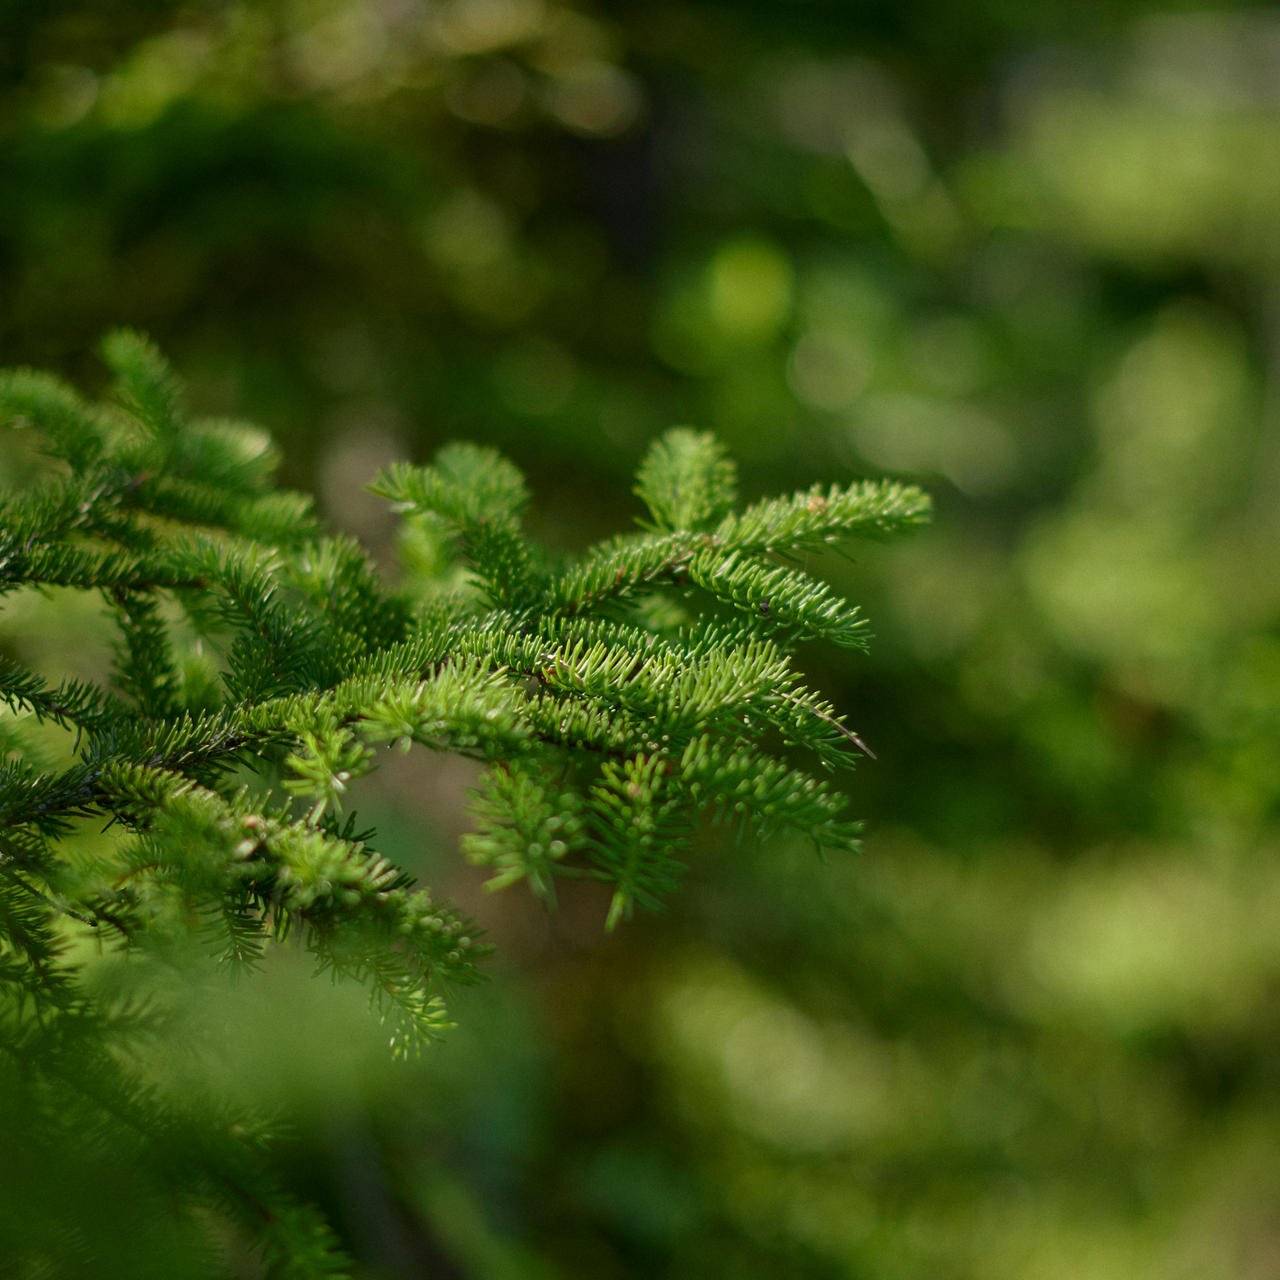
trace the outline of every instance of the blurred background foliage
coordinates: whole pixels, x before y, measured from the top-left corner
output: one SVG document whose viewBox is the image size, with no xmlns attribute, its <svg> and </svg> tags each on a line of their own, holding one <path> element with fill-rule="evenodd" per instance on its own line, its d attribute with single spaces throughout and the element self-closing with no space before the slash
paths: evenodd
<svg viewBox="0 0 1280 1280">
<path fill-rule="evenodd" d="M 736 3 L 530 0 L 4 0 L 0 5 L 0 356 L 101 385 L 92 345 L 109 324 L 145 327 L 185 373 L 197 408 L 261 421 L 284 443 L 287 475 L 391 563 L 387 521 L 361 488 L 380 463 L 461 437 L 499 446 L 532 476 L 540 535 L 569 548 L 632 520 L 629 477 L 648 438 L 674 421 L 713 427 L 742 461 L 747 494 L 874 473 L 921 479 L 939 502 L 935 527 L 911 543 L 816 565 L 868 611 L 878 635 L 870 660 L 814 651 L 808 665 L 879 753 L 851 784 L 870 833 L 860 860 L 821 863 L 807 847 L 736 845 L 711 835 L 673 910 L 604 939 L 601 902 L 570 895 L 553 919 L 517 895 L 486 898 L 456 854 L 469 775 L 457 762 L 417 760 L 378 775 L 363 798 L 387 851 L 477 913 L 500 948 L 493 981 L 456 1001 L 460 1029 L 416 1066 L 388 1065 L 364 1011 L 278 957 L 254 984 L 207 989 L 190 1016 L 220 1051 L 154 1068 L 172 1086 L 250 1100 L 293 1125 L 284 1160 L 298 1186 L 326 1206 L 368 1278 L 727 1276 L 1143 1280 L 1280 1276 L 1280 12 L 1225 2 Z M 101 661 L 69 603 L 17 600 L 0 619 L 0 643 L 64 673 Z"/>
</svg>

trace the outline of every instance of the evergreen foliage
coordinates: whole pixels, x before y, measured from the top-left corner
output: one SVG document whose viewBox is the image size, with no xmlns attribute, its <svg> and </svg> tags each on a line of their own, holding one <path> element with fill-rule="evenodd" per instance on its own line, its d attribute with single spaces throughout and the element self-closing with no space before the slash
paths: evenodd
<svg viewBox="0 0 1280 1280">
<path fill-rule="evenodd" d="M 84 943 L 162 964 L 178 939 L 197 937 L 231 965 L 252 968 L 268 947 L 296 937 L 324 971 L 365 984 L 395 1052 L 411 1052 L 447 1027 L 444 991 L 474 979 L 487 948 L 476 926 L 380 856 L 349 811 L 358 782 L 389 747 L 459 753 L 485 763 L 464 852 L 499 888 L 521 881 L 549 902 L 561 876 L 599 880 L 610 890 L 606 928 L 669 895 L 702 817 L 757 829 L 787 827 L 837 851 L 856 848 L 858 833 L 834 776 L 868 750 L 834 707 L 805 686 L 790 657 L 795 642 L 812 638 L 856 648 L 866 641 L 858 612 L 785 558 L 857 535 L 899 533 L 927 518 L 928 500 L 914 487 L 870 482 L 761 501 L 737 513 L 734 467 L 712 436 L 679 428 L 654 444 L 639 471 L 648 524 L 562 564 L 529 542 L 519 523 L 529 496 L 518 470 L 491 450 L 452 444 L 428 467 L 393 465 L 372 486 L 404 514 L 411 535 L 445 540 L 450 561 L 390 591 L 354 542 L 323 532 L 306 498 L 273 488 L 274 453 L 260 433 L 240 424 L 190 418 L 176 377 L 146 338 L 121 330 L 102 345 L 116 381 L 105 403 L 89 403 L 51 376 L 21 370 L 0 378 L 0 415 L 33 434 L 48 461 L 33 484 L 5 498 L 0 526 L 0 591 L 97 591 L 117 627 L 114 670 L 108 684 L 50 680 L 7 658 L 0 665 L 5 761 L 0 771 L 0 982 L 5 1115 L 32 1143 L 63 1151 L 74 1133 L 100 1177 L 125 1167 L 142 1204 L 181 1203 L 185 1224 L 209 1243 L 184 1254 L 192 1275 L 221 1274 L 218 1249 L 238 1230 L 280 1276 L 342 1275 L 344 1257 L 319 1215 L 273 1181 L 258 1130 L 158 1096 L 131 1061 L 163 1012 L 84 981 Z M 87 1274 L 96 1253 L 92 1222 L 61 1239 L 25 1235 L 27 1256 L 2 1263 L 23 1276 Z M 68 856 L 69 839 L 108 827 Z"/>
</svg>

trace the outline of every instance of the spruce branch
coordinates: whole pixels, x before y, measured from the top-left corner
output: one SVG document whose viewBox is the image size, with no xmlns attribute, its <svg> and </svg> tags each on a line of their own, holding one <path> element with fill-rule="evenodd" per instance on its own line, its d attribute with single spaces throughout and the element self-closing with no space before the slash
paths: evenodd
<svg viewBox="0 0 1280 1280">
<path fill-rule="evenodd" d="M 153 593 L 116 588 L 107 593 L 115 612 L 120 632 L 116 651 L 115 682 L 120 690 L 132 698 L 141 714 L 152 719 L 168 717 L 176 713 L 176 677 L 166 628 Z"/>
<path fill-rule="evenodd" d="M 407 463 L 393 463 L 370 483 L 371 491 L 390 500 L 403 512 L 430 513 L 458 528 L 466 528 L 485 520 L 517 518 L 529 501 L 529 494 L 523 477 L 510 462 L 493 450 L 464 443 L 443 446 L 431 467 L 417 467 Z"/>
<path fill-rule="evenodd" d="M 631 915 L 636 904 L 657 911 L 666 895 L 674 888 L 683 865 L 677 853 L 688 841 L 691 816 L 677 793 L 665 783 L 671 763 L 663 752 L 636 756 L 624 762 L 606 761 L 590 796 L 590 817 L 595 837 L 592 853 L 594 862 L 614 889 L 605 923 L 606 931 L 612 931 L 621 920 Z"/>
<path fill-rule="evenodd" d="M 566 856 L 581 848 L 584 835 L 584 800 L 574 788 L 560 785 L 543 764 L 520 758 L 503 767 L 489 769 L 482 785 L 473 795 L 471 807 L 477 830 L 463 838 L 462 849 L 471 863 L 494 868 L 494 873 L 485 886 L 493 891 L 524 881 L 539 898 L 554 906 L 556 897 L 555 877 Z"/>
<path fill-rule="evenodd" d="M 737 514 L 727 515 L 714 530 L 717 543 L 728 551 L 793 553 L 817 549 L 852 536 L 885 537 L 906 532 L 927 522 L 932 507 L 929 497 L 916 487 L 895 482 L 864 481 L 848 486 L 816 486 L 785 498 L 763 499 Z"/>
<path fill-rule="evenodd" d="M 44 677 L 7 658 L 0 657 L 0 700 L 13 710 L 30 712 L 39 719 L 91 733 L 110 722 L 113 716 L 110 696 L 88 682 L 65 679 L 52 687 Z"/>
<path fill-rule="evenodd" d="M 148 338 L 134 330 L 118 329 L 108 333 L 102 340 L 101 349 L 104 360 L 115 376 L 113 394 L 129 412 L 132 420 L 151 434 L 163 440 L 175 437 L 186 423 L 179 384 L 168 364 Z"/>
<path fill-rule="evenodd" d="M 325 532 L 309 499 L 274 487 L 275 452 L 261 432 L 242 424 L 189 418 L 179 380 L 144 336 L 119 330 L 103 342 L 115 378 L 108 403 L 90 405 L 58 380 L 26 370 L 0 374 L 0 422 L 28 432 L 43 446 L 46 470 L 0 501 L 0 594 L 67 588 L 96 594 L 116 626 L 114 672 L 86 682 L 0 656 L 0 743 L 0 1057 L 112 1133 L 129 1131 L 192 1211 L 252 1228 L 262 1255 L 301 1275 L 341 1275 L 344 1262 L 321 1218 L 271 1184 L 260 1149 L 152 1102 L 127 1069 L 144 1025 L 164 1016 L 112 1006 L 83 980 L 74 943 L 86 937 L 139 963 L 192 945 L 249 970 L 293 940 L 326 972 L 362 985 L 394 1051 L 408 1054 L 448 1028 L 448 991 L 476 978 L 489 946 L 474 923 L 390 862 L 356 820 L 362 785 L 387 747 L 459 754 L 483 765 L 462 850 L 497 889 L 521 883 L 550 905 L 562 877 L 600 883 L 609 896 L 604 928 L 667 901 L 707 821 L 761 833 L 782 829 L 840 851 L 858 847 L 839 780 L 870 748 L 795 667 L 794 641 L 811 638 L 858 651 L 868 638 L 860 610 L 786 559 L 853 537 L 904 532 L 927 519 L 928 499 L 912 486 L 867 481 L 761 500 L 737 512 L 735 467 L 713 435 L 678 427 L 652 444 L 635 483 L 649 523 L 560 561 L 532 542 L 520 522 L 530 496 L 518 469 L 490 449 L 450 444 L 428 466 L 392 465 L 372 483 L 433 546 L 415 567 L 412 598 L 389 589 L 358 543 Z M 36 748 L 44 722 L 68 730 L 61 757 Z M 67 1082 L 109 1060 L 96 1092 Z M 195 1155 L 176 1163 L 174 1133 Z"/>
<path fill-rule="evenodd" d="M 738 550 L 727 553 L 704 551 L 690 559 L 689 579 L 715 597 L 748 614 L 755 628 L 771 631 L 788 628 L 805 637 L 824 640 L 844 648 L 867 648 L 866 623 L 859 611 L 834 594 L 830 588 L 798 570 L 770 565 Z"/>
<path fill-rule="evenodd" d="M 62 380 L 44 372 L 23 368 L 0 372 L 0 425 L 35 429 L 41 433 L 49 456 L 64 460 L 76 473 L 90 468 L 102 457 L 107 433 L 99 414 Z"/>
<path fill-rule="evenodd" d="M 495 451 L 457 442 L 440 450 L 433 465 L 424 469 L 399 462 L 386 469 L 369 485 L 371 491 L 392 501 L 400 512 L 437 519 L 458 541 L 461 550 L 492 606 L 499 608 L 525 608 L 537 603 L 538 587 L 528 544 L 520 532 L 519 517 L 530 497 L 522 475 Z"/>
<path fill-rule="evenodd" d="M 624 535 L 610 540 L 589 551 L 577 565 L 569 567 L 550 582 L 547 595 L 549 608 L 566 617 L 582 616 L 633 599 L 639 591 L 652 585 L 678 583 L 686 576 L 690 559 L 697 550 L 715 546 L 712 535 L 678 532 L 668 534 Z"/>
<path fill-rule="evenodd" d="M 635 491 L 648 508 L 655 528 L 667 530 L 697 530 L 713 525 L 729 513 L 736 503 L 737 491 L 736 469 L 723 445 L 709 432 L 699 432 L 686 428 L 674 428 L 654 442 L 640 466 Z"/>
</svg>

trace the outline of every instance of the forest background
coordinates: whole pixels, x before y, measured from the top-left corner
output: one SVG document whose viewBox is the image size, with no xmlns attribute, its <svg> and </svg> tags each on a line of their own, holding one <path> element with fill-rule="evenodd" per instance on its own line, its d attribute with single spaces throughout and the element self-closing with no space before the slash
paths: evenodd
<svg viewBox="0 0 1280 1280">
<path fill-rule="evenodd" d="M 480 918 L 498 948 L 490 982 L 455 999 L 459 1028 L 415 1064 L 392 1064 L 358 999 L 282 962 L 227 1000 L 230 1054 L 208 1086 L 275 1108 L 295 1133 L 283 1156 L 295 1186 L 325 1207 L 368 1277 L 842 1276 L 1134 1280 L 1280 1274 L 1280 236 L 1280 12 L 1235 4 L 646 3 L 545 0 L 228 0 L 58 3 L 0 3 L 0 364 L 30 363 L 100 387 L 95 341 L 118 323 L 148 330 L 187 379 L 193 406 L 265 424 L 285 448 L 284 475 L 391 564 L 390 519 L 362 487 L 382 464 L 460 438 L 500 447 L 531 477 L 534 533 L 565 549 L 584 546 L 638 512 L 628 481 L 649 439 L 675 421 L 713 428 L 742 464 L 745 495 L 875 474 L 924 482 L 938 506 L 929 532 L 820 569 L 873 619 L 870 658 L 814 649 L 805 664 L 877 752 L 850 784 L 869 833 L 862 856 L 822 861 L 806 846 L 707 838 L 670 910 L 604 936 L 598 897 L 568 894 L 554 917 L 520 893 L 489 897 L 456 852 L 469 776 L 465 763 L 414 758 L 369 780 L 361 814 L 381 830 L 381 849 Z M 101 676 L 91 603 L 20 596 L 0 613 L 0 648 L 57 675 Z"/>
</svg>

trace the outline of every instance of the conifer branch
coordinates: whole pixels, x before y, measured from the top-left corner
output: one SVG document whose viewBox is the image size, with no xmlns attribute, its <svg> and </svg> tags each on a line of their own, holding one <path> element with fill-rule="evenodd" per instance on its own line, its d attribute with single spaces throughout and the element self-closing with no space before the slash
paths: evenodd
<svg viewBox="0 0 1280 1280">
<path fill-rule="evenodd" d="M 808 638 L 825 640 L 843 648 L 867 648 L 866 623 L 856 608 L 850 606 L 827 587 L 798 570 L 769 565 L 737 550 L 724 554 L 704 551 L 693 557 L 689 566 L 690 579 L 711 594 L 749 615 L 755 628 L 769 631 L 789 629 Z"/>
<path fill-rule="evenodd" d="M 109 696 L 95 686 L 82 681 L 64 680 L 53 687 L 41 676 L 4 657 L 0 657 L 0 700 L 14 710 L 30 712 L 40 719 L 90 732 L 108 723 L 112 715 Z"/>
<path fill-rule="evenodd" d="M 710 433 L 676 427 L 654 442 L 640 466 L 635 491 L 648 508 L 656 528 L 670 530 L 697 530 L 713 525 L 732 510 L 737 498 L 736 469 L 723 445 Z"/>
<path fill-rule="evenodd" d="M 260 964 L 291 937 L 331 974 L 362 984 L 395 1052 L 411 1052 L 448 1028 L 447 992 L 475 978 L 488 947 L 479 928 L 379 854 L 376 834 L 356 827 L 362 782 L 388 746 L 461 754 L 484 764 L 462 852 L 499 888 L 521 883 L 549 904 L 564 876 L 602 883 L 606 929 L 669 898 L 705 819 L 760 832 L 787 830 L 836 850 L 856 849 L 859 829 L 833 776 L 872 752 L 830 703 L 804 686 L 790 647 L 800 637 L 860 650 L 867 640 L 862 615 L 812 575 L 776 560 L 854 536 L 894 534 L 926 519 L 928 500 L 912 487 L 864 481 L 760 501 L 737 513 L 735 468 L 713 436 L 680 427 L 653 443 L 635 486 L 650 527 L 611 538 L 556 568 L 520 525 L 530 495 L 518 470 L 491 450 L 451 444 L 428 466 L 393 465 L 372 486 L 451 554 L 414 603 L 388 589 L 357 543 L 324 533 L 307 498 L 274 488 L 275 453 L 261 434 L 243 424 L 190 420 L 177 378 L 145 337 L 120 331 L 103 343 L 115 376 L 110 403 L 91 406 L 57 380 L 25 370 L 0 375 L 0 421 L 38 435 L 51 462 L 22 492 L 0 497 L 0 593 L 62 587 L 97 593 L 117 629 L 113 686 L 69 679 L 0 657 L 0 703 L 10 711 L 0 772 L 0 1022 L 25 1077 L 52 1083 L 116 1062 L 74 1105 L 108 1126 L 134 1126 L 190 1205 L 254 1228 L 262 1254 L 303 1275 L 340 1275 L 344 1264 L 321 1219 L 271 1185 L 256 1146 L 157 1107 L 124 1067 L 146 1015 L 109 1010 L 81 979 L 70 942 L 89 928 L 101 947 L 167 956 L 182 937 L 243 968 Z M 75 739 L 68 760 L 29 748 L 31 722 L 57 724 Z M 113 830 L 89 856 L 67 857 L 67 839 L 90 820 Z M 174 1163 L 173 1133 L 195 1154 Z"/>
<path fill-rule="evenodd" d="M 717 543 L 729 551 L 758 552 L 778 551 L 792 553 L 817 549 L 851 536 L 885 537 L 908 531 L 927 522 L 932 507 L 929 497 L 916 487 L 893 482 L 863 481 L 849 486 L 816 486 L 785 498 L 764 499 L 740 513 L 727 515 L 715 529 Z"/>
</svg>

